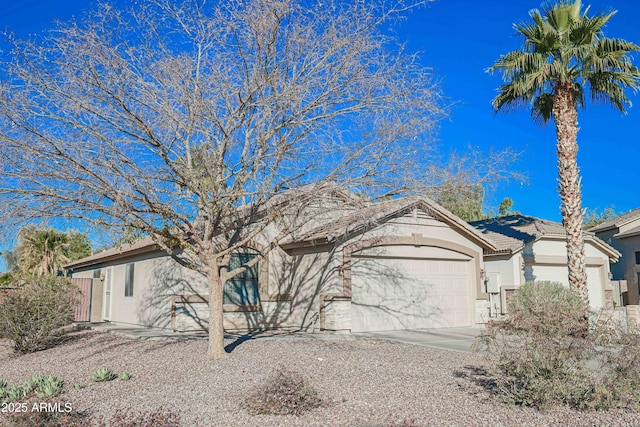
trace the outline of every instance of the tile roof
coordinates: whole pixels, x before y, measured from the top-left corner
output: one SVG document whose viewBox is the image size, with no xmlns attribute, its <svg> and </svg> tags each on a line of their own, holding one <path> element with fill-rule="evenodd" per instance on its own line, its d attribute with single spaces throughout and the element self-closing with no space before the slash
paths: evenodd
<svg viewBox="0 0 640 427">
<path fill-rule="evenodd" d="M 319 244 L 330 243 L 343 236 L 349 236 L 380 224 L 394 216 L 412 211 L 415 208 L 420 208 L 461 231 L 468 237 L 477 242 L 481 247 L 491 250 L 497 249 L 494 242 L 476 229 L 430 199 L 425 197 L 413 196 L 371 204 L 350 212 L 338 219 L 327 221 L 322 224 L 300 234 L 291 236 L 281 242 L 281 246 L 311 246 Z M 160 250 L 149 236 L 131 244 L 126 244 L 101 252 L 71 263 L 64 267 L 73 268 L 85 267 L 134 254 Z M 355 200 L 361 202 L 361 198 Z"/>
<path fill-rule="evenodd" d="M 275 195 L 269 200 L 261 206 L 260 210 L 268 210 L 286 202 L 291 199 L 302 200 L 306 200 L 319 197 L 317 195 L 324 195 L 332 197 L 337 197 L 354 206 L 364 206 L 363 199 L 355 195 L 346 189 L 332 182 L 305 185 L 298 188 L 287 189 L 280 193 Z M 63 267 L 70 269 L 89 266 L 114 259 L 133 254 L 149 252 L 161 250 L 151 237 L 145 237 L 132 243 L 123 244 L 103 251 L 97 252 L 87 257 L 70 263 Z M 239 212 L 250 209 L 250 204 L 240 208 Z"/>
<path fill-rule="evenodd" d="M 470 224 L 475 227 L 495 242 L 498 250 L 494 252 L 487 252 L 487 254 L 515 253 L 522 249 L 528 243 L 544 237 L 566 238 L 566 233 L 562 224 L 557 222 L 521 215 L 510 215 L 507 216 L 472 222 Z M 603 241 L 595 236 L 591 231 L 585 232 L 585 240 L 593 243 L 606 253 L 611 258 L 616 258 L 620 256 L 618 252 Z"/>
<path fill-rule="evenodd" d="M 602 231 L 613 228 L 618 228 L 640 217 L 640 208 L 636 208 L 626 213 L 611 219 L 589 229 L 589 231 L 595 232 Z"/>
</svg>

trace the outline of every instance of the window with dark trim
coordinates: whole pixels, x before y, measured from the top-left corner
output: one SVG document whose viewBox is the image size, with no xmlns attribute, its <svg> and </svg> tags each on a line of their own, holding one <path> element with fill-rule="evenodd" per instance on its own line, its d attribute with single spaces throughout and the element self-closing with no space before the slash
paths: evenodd
<svg viewBox="0 0 640 427">
<path fill-rule="evenodd" d="M 101 276 L 101 269 L 98 268 L 93 270 L 93 276 L 91 276 L 95 279 L 99 279 Z"/>
<path fill-rule="evenodd" d="M 640 265 L 640 252 L 635 252 L 635 263 L 636 265 Z"/>
<path fill-rule="evenodd" d="M 125 283 L 125 297 L 129 297 L 133 296 L 134 284 L 134 263 L 129 263 L 131 264 L 126 264 Z"/>
<path fill-rule="evenodd" d="M 258 262 L 245 271 L 237 275 L 225 283 L 223 298 L 223 304 L 244 305 L 255 305 L 259 304 Z M 245 265 L 257 256 L 256 254 L 240 253 L 238 254 L 232 254 L 229 267 L 230 271 Z"/>
</svg>

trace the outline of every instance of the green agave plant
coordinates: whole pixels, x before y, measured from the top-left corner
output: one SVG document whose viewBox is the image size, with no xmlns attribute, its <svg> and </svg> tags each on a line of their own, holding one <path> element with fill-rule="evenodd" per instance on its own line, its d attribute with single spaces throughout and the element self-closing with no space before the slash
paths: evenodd
<svg viewBox="0 0 640 427">
<path fill-rule="evenodd" d="M 92 374 L 92 380 L 96 382 L 99 382 L 110 381 L 116 378 L 117 378 L 117 376 L 110 368 L 106 367 L 102 367 Z"/>
</svg>

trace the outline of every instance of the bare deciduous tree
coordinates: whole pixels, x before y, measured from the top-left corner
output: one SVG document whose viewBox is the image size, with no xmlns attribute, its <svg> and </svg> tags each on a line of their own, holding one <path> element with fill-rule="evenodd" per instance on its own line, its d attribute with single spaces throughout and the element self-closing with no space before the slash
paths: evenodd
<svg viewBox="0 0 640 427">
<path fill-rule="evenodd" d="M 100 226 L 142 231 L 183 265 L 207 276 L 210 293 L 210 356 L 223 357 L 223 287 L 228 280 L 258 262 L 260 256 L 233 270 L 229 269 L 231 254 L 243 247 L 276 221 L 279 228 L 260 255 L 264 256 L 283 237 L 304 222 L 298 215 L 311 198 L 333 184 L 378 195 L 412 188 L 429 168 L 430 134 L 443 112 L 429 71 L 382 30 L 384 25 L 417 3 L 355 2 L 298 2 L 287 0 L 208 2 L 188 1 L 179 5 L 166 1 L 139 3 L 137 10 L 125 11 L 104 5 L 78 22 L 61 24 L 42 38 L 30 41 L 10 40 L 14 52 L 10 61 L 3 64 L 0 92 L 0 214 L 6 223 L 56 215 Z"/>
</svg>

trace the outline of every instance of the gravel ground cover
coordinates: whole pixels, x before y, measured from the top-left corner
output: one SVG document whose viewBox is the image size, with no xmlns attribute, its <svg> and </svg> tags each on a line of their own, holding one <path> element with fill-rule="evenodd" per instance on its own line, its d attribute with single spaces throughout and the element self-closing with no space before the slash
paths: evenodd
<svg viewBox="0 0 640 427">
<path fill-rule="evenodd" d="M 207 340 L 171 341 L 140 341 L 93 331 L 73 333 L 67 342 L 51 349 L 22 356 L 14 356 L 7 340 L 0 343 L 0 377 L 10 383 L 21 382 L 37 373 L 60 376 L 71 390 L 56 399 L 61 403 L 71 403 L 74 411 L 87 411 L 93 417 L 108 416 L 118 408 L 130 408 L 135 411 L 152 411 L 161 407 L 179 411 L 186 427 L 198 421 L 205 426 L 534 426 L 583 426 L 640 425 L 640 413 L 615 411 L 599 412 L 578 412 L 564 407 L 546 411 L 506 406 L 496 400 L 483 384 L 488 381 L 483 372 L 483 359 L 478 355 L 383 341 L 377 341 L 338 336 L 327 339 L 287 336 L 247 340 L 238 345 L 228 357 L 218 362 L 211 362 L 206 355 Z M 266 380 L 278 365 L 299 371 L 329 404 L 299 417 L 250 415 L 241 405 L 243 398 Z M 91 374 L 103 366 L 108 366 L 117 373 L 128 372 L 133 376 L 129 381 L 116 380 L 102 383 L 91 383 Z M 89 385 L 79 390 L 71 389 L 74 382 Z"/>
</svg>

